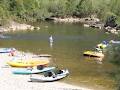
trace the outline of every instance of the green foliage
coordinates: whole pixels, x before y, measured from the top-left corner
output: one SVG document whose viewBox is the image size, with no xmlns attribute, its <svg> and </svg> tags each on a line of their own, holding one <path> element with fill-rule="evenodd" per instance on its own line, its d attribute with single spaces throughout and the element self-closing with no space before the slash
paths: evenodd
<svg viewBox="0 0 120 90">
<path fill-rule="evenodd" d="M 74 13 L 76 9 L 77 3 L 78 5 L 78 0 L 67 0 L 66 4 L 65 2 L 66 6 L 66 10 L 65 8 L 66 14 L 67 15 L 71 15 L 71 17 Z"/>
<path fill-rule="evenodd" d="M 19 19 L 27 21 L 34 21 L 45 20 L 45 18 L 48 18 L 52 16 L 64 17 L 67 16 L 75 16 L 82 17 L 89 16 L 93 14 L 95 14 L 97 15 L 104 20 L 104 18 L 105 18 L 110 15 L 116 15 L 118 18 L 120 15 L 120 1 L 118 0 L 0 0 L 0 19 L 8 19 L 10 18 L 18 20 Z"/>
<path fill-rule="evenodd" d="M 120 58 L 119 52 L 120 53 L 120 44 L 112 44 L 109 46 L 107 51 L 108 51 L 108 54 L 110 54 L 110 56 L 112 56 L 110 57 L 110 60 L 113 60 L 114 62 L 115 60 L 118 60 Z M 116 55 L 118 56 L 118 59 L 115 59 L 114 61 L 113 58 L 115 58 L 116 57 Z M 111 57 L 113 57 L 111 58 Z M 120 61 L 120 60 L 119 61 Z"/>
<path fill-rule="evenodd" d="M 112 63 L 119 66 L 120 64 L 120 46 L 118 45 L 111 45 L 113 46 L 109 47 L 108 52 L 108 56 L 110 57 L 108 57 L 111 63 Z"/>
<path fill-rule="evenodd" d="M 92 5 L 91 6 L 91 1 L 89 0 L 90 1 L 86 0 L 80 0 L 77 6 L 76 7 L 76 12 L 77 16 L 82 16 L 90 14 Z"/>
<path fill-rule="evenodd" d="M 111 0 L 111 11 L 117 15 L 119 16 L 120 14 L 120 8 L 119 10 L 120 6 L 120 0 Z"/>
<path fill-rule="evenodd" d="M 107 53 L 108 59 L 111 63 L 115 65 L 116 67 L 112 72 L 111 70 L 110 75 L 116 80 L 117 84 L 116 83 L 117 87 L 117 90 L 120 90 L 120 46 L 118 45 L 113 45 L 109 47 Z"/>
<path fill-rule="evenodd" d="M 46 10 L 50 15 L 51 16 L 60 16 L 64 15 L 65 9 L 64 10 L 65 4 L 66 3 L 62 0 L 61 1 L 57 0 L 53 0 L 49 2 L 51 4 L 48 4 Z M 43 11 L 43 13 L 44 13 L 44 12 Z"/>
</svg>

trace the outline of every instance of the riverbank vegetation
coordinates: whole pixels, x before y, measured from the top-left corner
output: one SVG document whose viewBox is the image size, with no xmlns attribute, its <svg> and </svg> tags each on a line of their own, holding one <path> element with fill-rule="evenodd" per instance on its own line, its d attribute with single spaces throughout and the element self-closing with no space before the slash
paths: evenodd
<svg viewBox="0 0 120 90">
<path fill-rule="evenodd" d="M 112 64 L 116 66 L 116 68 L 110 72 L 109 73 L 112 78 L 116 81 L 117 90 L 120 90 L 120 54 L 119 56 L 120 52 L 120 46 L 118 45 L 112 45 L 108 50 L 108 59 Z"/>
<path fill-rule="evenodd" d="M 119 7 L 120 9 L 119 3 L 120 5 L 120 1 L 118 0 L 1 0 L 0 3 L 0 23 L 1 25 L 5 23 L 9 20 L 26 21 L 34 22 L 44 20 L 47 18 L 54 16 L 57 17 L 67 17 L 71 16 L 84 17 L 89 16 L 94 14 L 98 16 L 100 18 L 104 20 L 108 15 L 114 15 L 118 17 L 119 19 L 120 14 Z"/>
</svg>

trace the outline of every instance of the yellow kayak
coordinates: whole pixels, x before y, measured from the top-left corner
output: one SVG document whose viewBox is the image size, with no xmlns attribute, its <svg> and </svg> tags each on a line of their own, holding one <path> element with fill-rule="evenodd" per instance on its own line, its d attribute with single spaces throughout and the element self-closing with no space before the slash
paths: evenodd
<svg viewBox="0 0 120 90">
<path fill-rule="evenodd" d="M 49 62 L 49 60 L 19 60 L 15 61 L 11 61 L 7 62 L 7 64 L 13 67 L 31 67 L 39 65 L 47 65 Z"/>
<path fill-rule="evenodd" d="M 83 53 L 85 56 L 98 57 L 104 57 L 104 54 L 102 52 L 90 51 L 86 51 Z"/>
</svg>

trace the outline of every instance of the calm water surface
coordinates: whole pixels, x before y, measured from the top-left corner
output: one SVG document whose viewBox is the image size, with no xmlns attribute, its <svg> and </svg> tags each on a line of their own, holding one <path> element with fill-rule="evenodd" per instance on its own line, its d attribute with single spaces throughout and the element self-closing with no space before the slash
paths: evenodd
<svg viewBox="0 0 120 90">
<path fill-rule="evenodd" d="M 109 40 L 117 38 L 113 35 L 108 35 L 103 32 L 103 31 L 95 29 L 87 28 L 85 28 L 81 26 L 78 24 L 63 24 L 45 23 L 38 24 L 36 24 L 42 28 L 39 30 L 29 31 L 21 32 L 7 33 L 6 35 L 10 37 L 8 38 L 0 39 L 0 47 L 15 47 L 16 49 L 28 52 L 30 52 L 38 54 L 47 53 L 52 55 L 52 57 L 51 64 L 57 67 L 62 68 L 68 68 L 70 72 L 70 75 L 66 78 L 62 80 L 61 81 L 61 82 L 65 82 L 76 85 L 81 86 L 93 87 L 97 89 L 95 90 L 112 90 L 114 83 L 114 82 L 109 76 L 107 73 L 109 71 L 113 69 L 113 67 L 105 58 L 101 65 L 101 63 L 93 58 L 87 58 L 83 56 L 83 52 L 86 50 L 92 50 L 95 46 L 97 44 L 104 40 Z M 52 48 L 49 43 L 49 39 L 50 35 L 52 35 L 54 40 L 53 44 Z"/>
</svg>

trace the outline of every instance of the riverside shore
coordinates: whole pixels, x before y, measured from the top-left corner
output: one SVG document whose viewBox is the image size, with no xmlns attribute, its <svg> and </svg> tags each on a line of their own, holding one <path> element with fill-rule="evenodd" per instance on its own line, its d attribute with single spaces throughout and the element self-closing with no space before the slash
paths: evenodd
<svg viewBox="0 0 120 90">
<path fill-rule="evenodd" d="M 104 23 L 100 21 L 100 19 L 93 15 L 94 16 L 84 18 L 72 17 L 64 17 L 66 18 L 56 17 L 49 18 L 45 21 L 49 21 L 49 20 L 54 22 L 55 23 L 79 23 L 83 24 L 84 27 L 88 27 L 97 28 L 103 30 L 107 33 L 110 33 L 118 35 L 118 34 L 120 31 L 120 30 L 118 30 L 115 28 L 110 27 L 108 26 L 109 27 L 104 27 Z M 2 26 L 0 26 L 0 33 L 10 32 L 19 31 L 25 31 L 30 30 L 28 31 L 36 30 L 40 30 L 40 27 L 37 27 L 23 23 L 22 24 L 14 21 L 10 21 L 8 25 Z"/>
<path fill-rule="evenodd" d="M 0 54 L 1 61 L 0 62 L 0 90 L 94 90 L 92 89 L 85 88 L 83 87 L 75 86 L 68 84 L 60 82 L 56 81 L 58 82 L 49 82 L 43 83 L 35 82 L 37 83 L 33 82 L 29 82 L 30 75 L 15 75 L 11 73 L 13 72 L 10 72 L 14 69 L 12 67 L 8 66 L 6 66 L 6 62 L 12 59 L 14 57 L 12 56 L 8 56 L 10 55 L 3 53 L 5 54 Z M 29 56 L 30 58 L 32 54 L 29 54 Z M 68 79 L 66 78 L 65 78 L 66 80 Z"/>
<path fill-rule="evenodd" d="M 120 30 L 116 29 L 116 27 L 113 28 L 109 26 L 105 27 L 104 26 L 104 22 L 102 22 L 99 18 L 98 19 L 96 15 L 92 15 L 92 16 L 84 18 L 80 18 L 74 17 L 76 18 L 72 17 L 60 18 L 61 17 L 57 18 L 55 17 L 50 19 L 52 20 L 56 23 L 79 23 L 83 24 L 84 27 L 88 27 L 97 28 L 101 30 L 103 30 L 108 33 L 111 33 L 117 35 L 119 34 Z"/>
<path fill-rule="evenodd" d="M 17 31 L 21 31 L 32 30 L 36 29 L 39 30 L 41 28 L 39 27 L 34 27 L 34 26 L 22 23 L 19 23 L 14 21 L 10 21 L 9 24 L 8 24 L 4 26 L 0 26 L 0 31 L 1 33 L 8 32 L 13 31 L 11 32 Z"/>
</svg>

